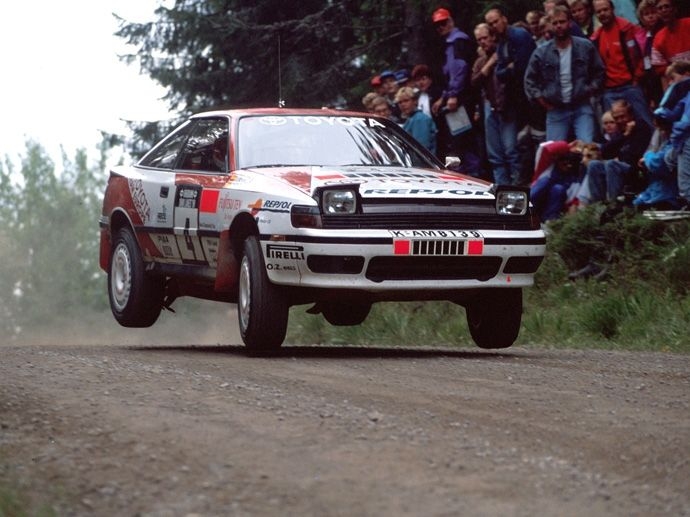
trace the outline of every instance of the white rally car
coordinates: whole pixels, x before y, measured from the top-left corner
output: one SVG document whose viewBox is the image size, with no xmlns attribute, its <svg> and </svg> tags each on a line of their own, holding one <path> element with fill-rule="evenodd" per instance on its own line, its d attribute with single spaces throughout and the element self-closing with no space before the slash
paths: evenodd
<svg viewBox="0 0 690 517">
<path fill-rule="evenodd" d="M 368 114 L 323 110 L 254 109 L 206 112 L 191 117 L 149 151 L 135 166 L 115 166 L 110 172 L 101 219 L 100 266 L 107 272 L 110 304 L 116 321 L 127 327 L 151 327 L 163 309 L 181 295 L 237 303 L 240 332 L 247 348 L 254 355 L 275 352 L 285 339 L 290 305 L 312 304 L 309 313 L 321 313 L 333 325 L 357 325 L 366 319 L 373 302 L 396 300 L 449 300 L 465 307 L 471 336 L 482 349 L 510 347 L 517 337 L 521 323 L 523 287 L 530 286 L 545 253 L 545 236 L 530 206 L 527 189 L 497 186 L 452 172 L 393 123 Z"/>
</svg>

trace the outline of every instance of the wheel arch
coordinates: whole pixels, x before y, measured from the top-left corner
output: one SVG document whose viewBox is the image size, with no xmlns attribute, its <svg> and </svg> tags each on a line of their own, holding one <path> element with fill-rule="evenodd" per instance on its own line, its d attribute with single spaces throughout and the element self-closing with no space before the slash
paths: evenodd
<svg viewBox="0 0 690 517">
<path fill-rule="evenodd" d="M 114 236 L 124 227 L 130 227 L 136 239 L 136 232 L 130 219 L 124 210 L 120 209 L 115 209 L 110 215 L 108 222 L 108 226 L 104 229 L 102 228 L 101 246 L 100 253 L 100 265 L 106 271 L 110 264 L 110 257 L 112 250 L 112 244 Z"/>
<path fill-rule="evenodd" d="M 229 228 L 221 232 L 218 250 L 217 268 L 215 284 L 215 290 L 218 292 L 228 292 L 233 294 L 233 299 L 237 294 L 239 275 L 239 268 L 244 242 L 249 235 L 259 235 L 259 231 L 258 226 L 254 218 L 246 211 L 237 215 L 233 220 Z"/>
</svg>

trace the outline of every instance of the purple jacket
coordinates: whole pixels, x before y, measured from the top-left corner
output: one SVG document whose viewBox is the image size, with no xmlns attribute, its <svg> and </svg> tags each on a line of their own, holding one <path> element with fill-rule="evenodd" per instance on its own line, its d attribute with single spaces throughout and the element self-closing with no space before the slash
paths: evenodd
<svg viewBox="0 0 690 517">
<path fill-rule="evenodd" d="M 458 97 L 460 103 L 466 102 L 469 94 L 471 62 L 473 62 L 475 54 L 475 48 L 474 44 L 468 35 L 456 28 L 454 28 L 446 39 L 445 58 L 445 63 L 443 67 L 443 71 L 446 78 L 446 86 L 443 92 L 443 98 Z"/>
</svg>

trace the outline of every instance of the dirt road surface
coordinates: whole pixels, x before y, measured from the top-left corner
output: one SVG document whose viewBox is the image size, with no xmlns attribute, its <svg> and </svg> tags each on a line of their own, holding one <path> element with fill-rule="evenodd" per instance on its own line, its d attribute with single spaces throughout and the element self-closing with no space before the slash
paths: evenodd
<svg viewBox="0 0 690 517">
<path fill-rule="evenodd" d="M 23 496 L 29 515 L 52 506 L 56 515 L 231 516 L 625 516 L 690 515 L 690 357 L 664 354 L 512 348 L 502 353 L 438 348 L 402 349 L 286 346 L 280 356 L 268 359 L 249 358 L 237 345 L 60 345 L 0 346 L 0 484 Z"/>
</svg>

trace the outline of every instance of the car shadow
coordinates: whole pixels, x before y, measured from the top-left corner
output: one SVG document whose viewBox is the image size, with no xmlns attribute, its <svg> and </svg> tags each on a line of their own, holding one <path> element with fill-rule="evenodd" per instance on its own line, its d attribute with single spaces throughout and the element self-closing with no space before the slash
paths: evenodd
<svg viewBox="0 0 690 517">
<path fill-rule="evenodd" d="M 286 358 L 291 359 L 342 359 L 369 359 L 373 358 L 384 359 L 407 359 L 439 358 L 482 359 L 501 360 L 526 358 L 535 359 L 535 352 L 522 349 L 478 350 L 436 347 L 388 347 L 315 345 L 311 346 L 299 345 L 285 345 L 271 355 L 253 358 L 261 360 Z M 128 349 L 143 352 L 173 352 L 232 355 L 250 357 L 245 347 L 241 345 L 191 345 L 158 346 L 152 345 L 127 346 Z"/>
</svg>

